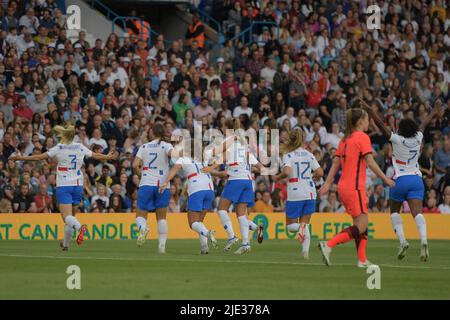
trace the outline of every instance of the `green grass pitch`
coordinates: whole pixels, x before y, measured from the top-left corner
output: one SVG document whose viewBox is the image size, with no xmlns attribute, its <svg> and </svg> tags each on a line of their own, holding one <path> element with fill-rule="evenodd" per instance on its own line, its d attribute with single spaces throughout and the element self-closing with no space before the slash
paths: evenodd
<svg viewBox="0 0 450 320">
<path fill-rule="evenodd" d="M 70 252 L 61 252 L 56 241 L 0 241 L 0 299 L 450 299 L 450 241 L 430 241 L 430 261 L 424 263 L 419 261 L 419 242 L 411 241 L 407 257 L 402 262 L 396 259 L 397 241 L 369 240 L 368 258 L 381 268 L 381 290 L 369 290 L 366 285 L 368 276 L 365 269 L 357 268 L 354 242 L 336 247 L 332 255 L 332 267 L 323 266 L 316 240 L 311 243 L 310 261 L 301 259 L 298 242 L 291 240 L 277 240 L 265 241 L 261 245 L 254 243 L 250 254 L 239 256 L 210 249 L 210 255 L 200 255 L 198 240 L 168 240 L 167 244 L 167 253 L 161 256 L 156 253 L 156 241 L 147 241 L 143 248 L 137 248 L 134 241 L 86 241 L 80 248 L 73 242 Z M 67 276 L 66 270 L 69 265 L 78 265 L 81 270 L 81 290 L 67 290 L 66 285 Z"/>
</svg>

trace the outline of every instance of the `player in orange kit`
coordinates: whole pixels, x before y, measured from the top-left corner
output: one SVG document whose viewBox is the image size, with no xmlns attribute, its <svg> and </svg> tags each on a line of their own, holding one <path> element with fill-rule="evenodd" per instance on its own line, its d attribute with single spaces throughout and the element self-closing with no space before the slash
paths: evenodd
<svg viewBox="0 0 450 320">
<path fill-rule="evenodd" d="M 336 155 L 326 181 L 319 191 L 320 196 L 326 194 L 332 185 L 334 178 L 340 167 L 343 169 L 338 184 L 338 191 L 339 197 L 347 212 L 353 219 L 353 225 L 345 229 L 327 242 L 322 240 L 319 245 L 325 265 L 330 265 L 330 256 L 332 249 L 338 244 L 345 243 L 354 239 L 356 244 L 358 259 L 358 267 L 368 267 L 370 264 L 366 257 L 368 219 L 367 199 L 365 185 L 366 177 L 366 165 L 389 186 L 392 187 L 395 185 L 394 181 L 386 177 L 373 158 L 370 138 L 363 132 L 368 130 L 369 122 L 369 117 L 367 112 L 362 109 L 356 108 L 347 110 L 347 124 L 344 138 L 340 141 Z"/>
</svg>

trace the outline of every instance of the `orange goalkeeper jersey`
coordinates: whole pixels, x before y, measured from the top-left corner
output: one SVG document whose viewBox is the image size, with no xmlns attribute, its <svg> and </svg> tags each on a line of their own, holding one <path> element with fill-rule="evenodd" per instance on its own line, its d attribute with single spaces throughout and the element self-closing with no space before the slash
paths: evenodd
<svg viewBox="0 0 450 320">
<path fill-rule="evenodd" d="M 365 157 L 367 154 L 372 153 L 372 145 L 369 136 L 363 132 L 359 131 L 355 131 L 348 137 L 344 140 L 340 141 L 336 154 L 336 155 L 340 157 L 341 171 L 342 171 L 340 179 L 339 178 L 338 188 L 344 190 L 365 190 L 366 174 L 366 164 Z"/>
</svg>

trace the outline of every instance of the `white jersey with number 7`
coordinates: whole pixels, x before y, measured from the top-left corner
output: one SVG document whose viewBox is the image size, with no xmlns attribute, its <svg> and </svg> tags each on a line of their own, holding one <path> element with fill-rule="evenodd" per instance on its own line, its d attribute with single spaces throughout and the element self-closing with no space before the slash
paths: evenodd
<svg viewBox="0 0 450 320">
<path fill-rule="evenodd" d="M 422 174 L 419 167 L 418 160 L 420 153 L 423 137 L 422 132 L 418 132 L 415 137 L 409 138 L 405 138 L 397 134 L 393 133 L 390 138 L 393 148 L 393 156 L 394 178 L 397 178 L 401 176 L 411 175 L 415 175 L 422 176 Z"/>
</svg>

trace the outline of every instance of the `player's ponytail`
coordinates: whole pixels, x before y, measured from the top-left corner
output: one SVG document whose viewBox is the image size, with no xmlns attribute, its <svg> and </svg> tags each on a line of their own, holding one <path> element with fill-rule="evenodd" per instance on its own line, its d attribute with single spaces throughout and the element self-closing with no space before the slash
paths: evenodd
<svg viewBox="0 0 450 320">
<path fill-rule="evenodd" d="M 165 141 L 165 128 L 163 124 L 158 122 L 159 123 L 155 123 L 152 128 L 153 138 L 155 139 L 159 139 L 159 142 L 164 141 Z"/>
<path fill-rule="evenodd" d="M 53 129 L 60 143 L 64 144 L 68 144 L 72 143 L 75 136 L 75 127 L 72 125 L 68 125 L 67 127 L 63 127 L 63 126 L 58 125 L 53 128 Z"/>
<path fill-rule="evenodd" d="M 344 136 L 343 140 L 344 140 L 350 136 L 355 129 L 356 126 L 359 120 L 364 118 L 368 116 L 367 112 L 364 110 L 360 108 L 351 108 L 347 111 L 346 118 L 346 127 Z"/>
<path fill-rule="evenodd" d="M 289 137 L 288 141 L 284 144 L 282 145 L 280 149 L 282 154 L 284 155 L 304 146 L 303 145 L 304 140 L 303 137 L 304 132 L 300 129 L 294 129 L 289 132 Z"/>
</svg>

